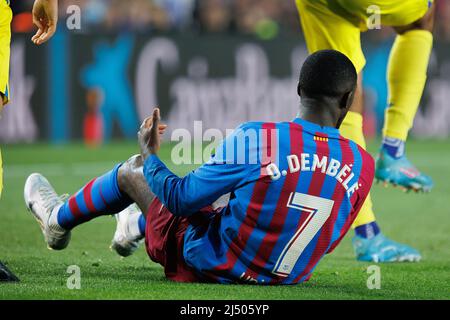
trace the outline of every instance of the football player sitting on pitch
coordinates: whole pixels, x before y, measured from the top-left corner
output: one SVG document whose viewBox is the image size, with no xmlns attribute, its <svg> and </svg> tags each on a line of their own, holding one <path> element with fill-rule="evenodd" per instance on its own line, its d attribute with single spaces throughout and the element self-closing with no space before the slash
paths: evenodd
<svg viewBox="0 0 450 320">
<path fill-rule="evenodd" d="M 24 190 L 26 205 L 41 225 L 48 247 L 59 250 L 67 247 L 73 227 L 96 217 L 121 212 L 113 244 L 116 250 L 123 255 L 131 254 L 141 239 L 145 238 L 147 252 L 152 260 L 164 266 L 167 279 L 188 282 L 200 281 L 225 283 L 246 282 L 262 284 L 292 284 L 308 280 L 320 259 L 335 248 L 351 226 L 370 190 L 374 174 L 374 162 L 371 156 L 355 143 L 342 137 L 338 130 L 352 102 L 357 82 L 357 73 L 351 61 L 344 54 L 331 50 L 317 52 L 307 58 L 301 70 L 298 90 L 301 100 L 299 116 L 291 122 L 271 123 L 251 122 L 242 124 L 218 146 L 209 161 L 182 178 L 172 173 L 158 157 L 160 138 L 166 127 L 160 124 L 159 109 L 155 109 L 152 116 L 144 121 L 138 134 L 141 154 L 133 157 L 104 175 L 91 181 L 65 202 L 60 199 L 46 179 L 40 174 L 33 174 L 27 179 Z M 211 205 L 220 197 L 230 193 L 228 204 L 214 210 Z M 134 203 L 138 204 L 143 213 L 125 209 Z"/>
</svg>

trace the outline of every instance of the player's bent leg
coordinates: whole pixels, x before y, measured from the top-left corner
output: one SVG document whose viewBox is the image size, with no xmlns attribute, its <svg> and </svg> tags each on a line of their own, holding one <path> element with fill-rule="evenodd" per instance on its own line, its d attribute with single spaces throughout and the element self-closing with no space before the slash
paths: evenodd
<svg viewBox="0 0 450 320">
<path fill-rule="evenodd" d="M 121 166 L 118 175 L 119 187 L 131 197 L 145 214 L 145 216 L 133 206 L 129 207 L 117 215 L 117 228 L 112 243 L 112 247 L 120 256 L 128 256 L 135 251 L 145 236 L 147 253 L 153 261 L 161 264 L 165 269 L 166 277 L 175 281 L 184 282 L 194 282 L 199 281 L 192 269 L 186 263 L 183 256 L 184 234 L 189 224 L 187 218 L 177 217 L 170 213 L 154 195 L 150 190 L 143 174 L 143 162 L 141 156 L 137 155 L 132 157 Z"/>
<path fill-rule="evenodd" d="M 434 7 L 424 17 L 409 25 L 395 28 L 398 34 L 391 51 L 388 68 L 389 106 L 386 110 L 386 117 L 383 132 L 383 143 L 377 159 L 376 170 L 376 179 L 407 189 L 428 192 L 433 186 L 432 179 L 418 170 L 405 156 L 405 143 L 419 105 L 425 85 L 427 68 L 432 48 L 433 37 L 431 32 L 434 24 Z"/>
</svg>

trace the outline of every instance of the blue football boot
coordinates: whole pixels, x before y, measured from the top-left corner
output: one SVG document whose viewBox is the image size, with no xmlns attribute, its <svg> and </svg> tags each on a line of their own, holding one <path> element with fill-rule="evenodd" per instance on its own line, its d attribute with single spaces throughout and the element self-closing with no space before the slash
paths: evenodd
<svg viewBox="0 0 450 320">
<path fill-rule="evenodd" d="M 386 151 L 382 149 L 380 151 L 376 161 L 376 165 L 375 178 L 378 183 L 380 181 L 386 184 L 389 183 L 395 186 L 399 186 L 405 190 L 413 190 L 417 192 L 421 191 L 426 192 L 430 192 L 433 186 L 433 182 L 430 177 L 422 173 L 407 159 L 405 155 L 397 159 L 389 155 Z"/>
<path fill-rule="evenodd" d="M 352 240 L 353 247 L 358 261 L 373 262 L 377 263 L 388 262 L 417 262 L 421 260 L 421 256 L 418 251 L 406 245 L 395 242 L 386 237 L 381 232 L 379 234 L 369 239 L 368 239 L 355 235 Z"/>
</svg>

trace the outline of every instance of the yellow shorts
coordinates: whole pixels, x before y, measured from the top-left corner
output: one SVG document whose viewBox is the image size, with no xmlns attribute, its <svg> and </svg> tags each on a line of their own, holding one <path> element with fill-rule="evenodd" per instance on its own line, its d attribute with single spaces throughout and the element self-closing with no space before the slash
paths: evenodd
<svg viewBox="0 0 450 320">
<path fill-rule="evenodd" d="M 360 38 L 360 33 L 367 30 L 367 23 L 374 13 L 379 13 L 381 25 L 390 26 L 404 26 L 412 23 L 418 20 L 424 16 L 433 2 L 432 0 L 296 0 L 297 7 L 300 15 L 301 24 L 306 41 L 307 46 L 310 53 L 320 50 L 329 49 L 337 50 L 347 55 L 354 64 L 358 72 L 362 70 L 365 64 L 365 58 L 362 50 Z M 369 7 L 377 11 L 369 11 Z"/>
<path fill-rule="evenodd" d="M 11 29 L 10 25 L 12 18 L 12 12 L 9 6 L 5 0 L 0 0 L 0 92 L 3 98 L 3 106 L 9 101 L 9 89 L 8 85 L 9 75 L 10 53 Z"/>
</svg>

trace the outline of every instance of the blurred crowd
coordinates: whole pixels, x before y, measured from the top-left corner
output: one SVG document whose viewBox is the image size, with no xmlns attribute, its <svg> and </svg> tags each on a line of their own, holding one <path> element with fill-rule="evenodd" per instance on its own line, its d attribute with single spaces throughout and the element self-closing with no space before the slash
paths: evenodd
<svg viewBox="0 0 450 320">
<path fill-rule="evenodd" d="M 60 16 L 66 16 L 66 11 L 69 5 L 77 5 L 81 8 L 82 18 L 82 31 L 107 31 L 128 30 L 138 32 L 158 31 L 162 32 L 173 31 L 177 32 L 190 31 L 202 33 L 226 33 L 255 34 L 260 37 L 269 39 L 275 37 L 281 32 L 300 32 L 300 26 L 294 0 L 153 0 L 60 0 Z M 438 6 L 436 24 L 436 37 L 450 41 L 450 0 L 435 0 Z M 32 28 L 29 13 L 33 0 L 10 1 L 17 16 L 13 25 L 13 29 L 18 32 L 25 32 Z"/>
</svg>

